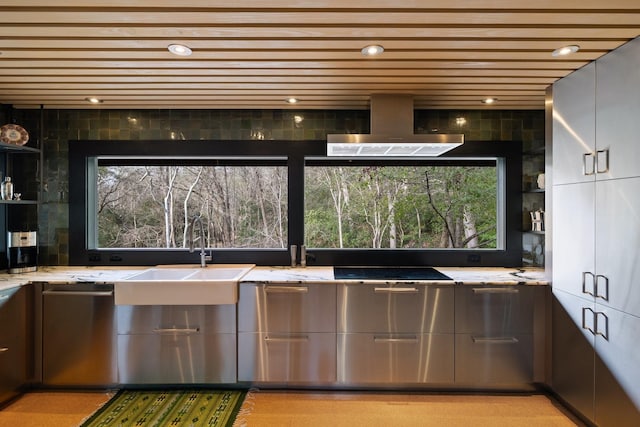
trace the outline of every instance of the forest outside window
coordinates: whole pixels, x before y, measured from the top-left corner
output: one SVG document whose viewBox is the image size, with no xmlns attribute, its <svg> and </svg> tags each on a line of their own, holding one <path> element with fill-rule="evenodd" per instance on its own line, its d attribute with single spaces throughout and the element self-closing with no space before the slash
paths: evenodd
<svg viewBox="0 0 640 427">
<path fill-rule="evenodd" d="M 121 142 L 70 141 L 70 190 L 69 221 L 71 265 L 153 265 L 197 262 L 197 257 L 186 249 L 186 225 L 195 214 L 201 216 L 205 225 L 205 246 L 213 250 L 213 263 L 249 263 L 268 266 L 290 265 L 290 247 L 306 245 L 309 265 L 365 265 L 512 266 L 521 264 L 521 240 L 518 228 L 521 222 L 521 159 L 517 145 L 502 143 L 467 143 L 454 155 L 431 159 L 337 159 L 324 156 L 324 144 L 316 141 L 283 141 L 266 144 L 249 141 L 235 141 L 231 143 L 188 141 L 182 143 L 149 141 Z"/>
<path fill-rule="evenodd" d="M 497 160 L 461 161 L 453 164 L 434 161 L 407 165 L 378 163 L 374 164 L 348 162 L 343 164 L 307 166 L 305 170 L 305 244 L 311 248 L 343 249 L 348 248 L 389 249 L 502 249 L 503 207 L 501 201 L 503 192 Z"/>
<path fill-rule="evenodd" d="M 287 180 L 287 166 L 248 165 L 162 164 L 149 160 L 135 162 L 110 159 L 99 159 L 96 176 L 95 233 L 94 248 L 183 248 L 187 246 L 187 231 L 186 226 L 194 215 L 202 217 L 205 228 L 205 246 L 211 248 L 286 248 L 288 243 Z"/>
</svg>

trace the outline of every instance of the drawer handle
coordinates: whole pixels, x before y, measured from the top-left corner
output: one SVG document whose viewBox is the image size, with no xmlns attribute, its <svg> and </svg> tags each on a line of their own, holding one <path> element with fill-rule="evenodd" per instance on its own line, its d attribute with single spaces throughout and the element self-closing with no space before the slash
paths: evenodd
<svg viewBox="0 0 640 427">
<path fill-rule="evenodd" d="M 265 337 L 265 342 L 270 343 L 291 343 L 304 342 L 308 342 L 309 339 L 308 336 L 301 336 L 299 337 Z"/>
<path fill-rule="evenodd" d="M 418 293 L 418 289 L 414 287 L 396 287 L 392 288 L 386 287 L 378 287 L 374 288 L 374 293 Z"/>
<path fill-rule="evenodd" d="M 418 343 L 418 339 L 416 336 L 410 337 L 385 337 L 375 336 L 374 338 L 374 342 L 377 343 L 407 343 L 414 344 Z"/>
<path fill-rule="evenodd" d="M 200 329 L 198 328 L 157 328 L 153 330 L 153 332 L 159 334 L 189 334 L 198 333 Z"/>
<path fill-rule="evenodd" d="M 588 272 L 582 272 L 582 293 L 587 294 L 593 296 L 595 296 L 594 292 L 592 291 L 587 290 L 587 277 L 590 277 L 591 287 L 593 289 L 597 287 L 596 278 L 595 274 L 591 272 L 586 271 Z"/>
<path fill-rule="evenodd" d="M 63 291 L 47 290 L 42 292 L 43 295 L 47 295 L 70 296 L 87 296 L 108 297 L 113 296 L 113 291 Z"/>
<path fill-rule="evenodd" d="M 596 153 L 596 173 L 598 174 L 605 173 L 609 172 L 609 149 L 606 149 L 602 150 L 598 150 Z M 604 155 L 604 160 L 602 160 L 602 156 L 600 155 Z M 602 168 L 601 164 L 603 164 Z"/>
<path fill-rule="evenodd" d="M 308 291 L 308 287 L 304 286 L 297 287 L 285 286 L 266 286 L 265 288 L 265 292 L 270 293 L 307 293 Z"/>
<path fill-rule="evenodd" d="M 592 322 L 595 324 L 596 320 L 597 322 L 596 313 L 590 308 L 586 307 L 582 307 L 582 314 L 581 325 L 582 329 L 587 330 L 592 333 L 590 334 L 596 335 L 596 333 L 595 329 L 587 325 L 587 317 L 586 312 L 589 311 L 591 315 Z M 597 328 L 597 325 L 595 325 L 595 328 Z"/>
<path fill-rule="evenodd" d="M 583 175 L 587 176 L 594 175 L 596 172 L 596 159 L 594 153 L 584 153 L 583 156 Z"/>
<path fill-rule="evenodd" d="M 495 337 L 491 338 L 479 337 L 472 337 L 473 343 L 482 344 L 515 344 L 519 342 L 517 338 L 513 337 L 501 337 L 497 338 Z"/>
<path fill-rule="evenodd" d="M 0 353 L 3 353 L 9 351 L 9 348 L 7 347 L 3 347 L 1 348 L 0 349 Z"/>
<path fill-rule="evenodd" d="M 596 324 L 596 330 L 595 335 L 601 335 L 605 340 L 609 341 L 609 329 L 608 324 L 609 324 L 607 315 L 603 312 L 595 312 L 596 316 L 595 320 Z M 604 323 L 603 321 L 602 324 L 600 319 L 604 319 Z"/>
<path fill-rule="evenodd" d="M 476 294 L 515 294 L 519 293 L 519 289 L 516 289 L 508 287 L 503 287 L 501 288 L 474 288 L 473 287 L 472 292 Z"/>
<path fill-rule="evenodd" d="M 600 298 L 606 301 L 609 301 L 609 279 L 607 276 L 601 275 L 596 275 L 595 278 L 595 296 L 596 298 Z M 600 279 L 603 279 L 604 283 L 604 292 L 602 295 L 600 292 Z"/>
</svg>

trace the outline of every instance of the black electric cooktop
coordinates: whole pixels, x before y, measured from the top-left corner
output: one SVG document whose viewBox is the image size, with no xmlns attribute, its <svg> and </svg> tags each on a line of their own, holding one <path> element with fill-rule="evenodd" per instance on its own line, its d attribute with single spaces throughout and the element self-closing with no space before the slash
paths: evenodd
<svg viewBox="0 0 640 427">
<path fill-rule="evenodd" d="M 431 267 L 334 267 L 334 278 L 337 280 L 361 280 L 365 279 L 374 280 L 452 280 L 451 278 Z"/>
</svg>

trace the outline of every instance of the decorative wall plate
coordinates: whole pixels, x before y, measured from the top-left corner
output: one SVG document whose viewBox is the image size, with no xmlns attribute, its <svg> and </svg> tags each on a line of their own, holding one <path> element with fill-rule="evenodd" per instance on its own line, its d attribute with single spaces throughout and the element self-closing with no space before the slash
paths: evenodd
<svg viewBox="0 0 640 427">
<path fill-rule="evenodd" d="M 29 134 L 25 129 L 18 125 L 12 124 L 6 124 L 0 128 L 0 141 L 10 144 L 19 145 L 24 145 L 28 142 L 29 138 Z"/>
</svg>

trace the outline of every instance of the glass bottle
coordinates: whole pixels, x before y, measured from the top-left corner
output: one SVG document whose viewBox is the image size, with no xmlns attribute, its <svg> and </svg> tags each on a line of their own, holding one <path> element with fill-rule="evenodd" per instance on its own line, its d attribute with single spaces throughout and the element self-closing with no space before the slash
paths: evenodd
<svg viewBox="0 0 640 427">
<path fill-rule="evenodd" d="M 10 177 L 6 176 L 4 180 L 1 185 L 1 192 L 0 197 L 1 195 L 2 200 L 12 200 L 13 196 L 13 184 Z"/>
</svg>

